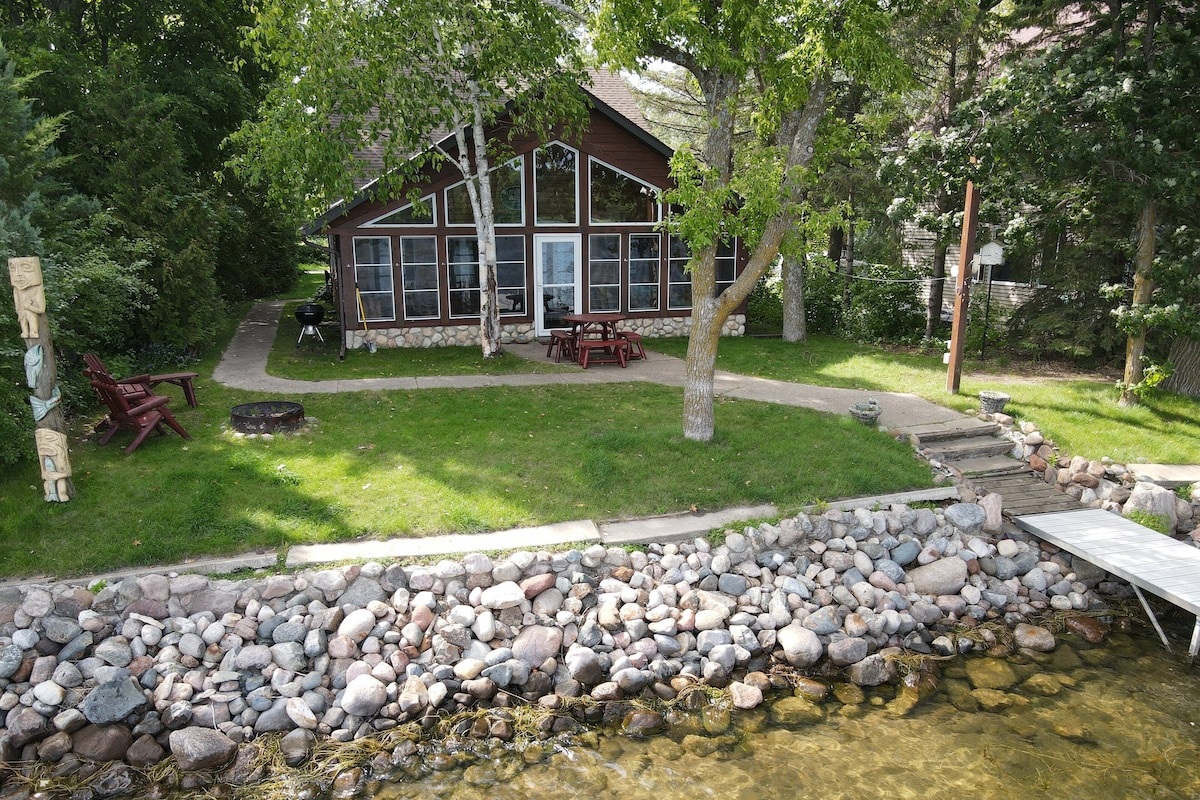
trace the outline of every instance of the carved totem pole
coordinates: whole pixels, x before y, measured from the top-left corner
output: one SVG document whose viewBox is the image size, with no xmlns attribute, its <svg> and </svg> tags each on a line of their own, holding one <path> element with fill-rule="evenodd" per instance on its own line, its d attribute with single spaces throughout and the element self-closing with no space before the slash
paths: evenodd
<svg viewBox="0 0 1200 800">
<path fill-rule="evenodd" d="M 71 477 L 65 419 L 59 404 L 62 396 L 56 381 L 55 355 L 48 322 L 40 262 L 38 258 L 10 258 L 8 262 L 15 306 L 21 334 L 27 347 L 24 363 L 27 385 L 33 392 L 29 399 L 36 426 L 35 434 L 38 458 L 47 502 L 67 502 L 76 494 Z"/>
</svg>

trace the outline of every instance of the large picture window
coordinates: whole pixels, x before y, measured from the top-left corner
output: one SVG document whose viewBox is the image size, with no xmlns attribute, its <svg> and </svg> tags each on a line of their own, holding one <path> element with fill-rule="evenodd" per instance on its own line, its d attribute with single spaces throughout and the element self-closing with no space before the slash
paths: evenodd
<svg viewBox="0 0 1200 800">
<path fill-rule="evenodd" d="M 493 168 L 490 177 L 495 219 L 496 225 L 524 225 L 524 198 L 522 158 L 518 157 L 502 165 Z M 474 226 L 475 221 L 466 184 L 461 181 L 445 190 L 447 224 L 451 225 Z"/>
<path fill-rule="evenodd" d="M 522 315 L 526 313 L 526 261 L 525 236 L 498 236 L 496 241 L 497 255 L 497 287 L 498 301 L 501 315 Z"/>
<path fill-rule="evenodd" d="M 440 317 L 436 236 L 402 237 L 400 243 L 404 317 L 409 320 L 424 319 L 434 319 Z"/>
<path fill-rule="evenodd" d="M 620 310 L 620 270 L 621 238 L 619 234 L 594 234 L 589 237 L 588 281 L 589 285 L 589 303 L 588 307 L 591 312 L 611 312 Z"/>
<path fill-rule="evenodd" d="M 597 224 L 653 223 L 658 221 L 658 205 L 656 189 L 614 168 L 591 159 L 590 168 L 589 201 L 591 222 Z"/>
<path fill-rule="evenodd" d="M 659 306 L 660 247 L 661 240 L 659 234 L 629 234 L 629 310 L 657 310 Z"/>
<path fill-rule="evenodd" d="M 394 289 L 392 270 L 391 241 L 389 237 L 353 237 L 355 279 L 361 302 L 360 321 L 389 321 L 395 319 Z"/>
<path fill-rule="evenodd" d="M 578 211 L 577 152 L 559 143 L 551 143 L 535 152 L 535 216 L 537 225 L 578 225 Z"/>
</svg>

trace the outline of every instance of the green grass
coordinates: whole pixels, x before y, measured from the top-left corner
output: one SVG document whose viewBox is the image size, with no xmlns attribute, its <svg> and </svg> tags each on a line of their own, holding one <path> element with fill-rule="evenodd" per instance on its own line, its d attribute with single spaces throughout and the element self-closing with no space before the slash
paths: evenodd
<svg viewBox="0 0 1200 800">
<path fill-rule="evenodd" d="M 430 348 L 379 348 L 372 354 L 361 348 L 346 351 L 344 359 L 338 360 L 339 342 L 336 322 L 327 321 L 320 326 L 325 342 L 307 335 L 296 345 L 301 330 L 292 313 L 301 301 L 285 303 L 273 348 L 268 360 L 267 372 L 274 376 L 299 380 L 322 380 L 459 375 L 503 375 L 519 373 L 543 373 L 570 369 L 567 365 L 539 363 L 507 353 L 485 360 L 478 346 Z"/>
<path fill-rule="evenodd" d="M 833 387 L 908 392 L 946 406 L 964 411 L 978 406 L 978 392 L 985 389 L 1004 391 L 1013 397 L 1005 410 L 1019 419 L 1034 422 L 1066 452 L 1097 458 L 1107 456 L 1124 463 L 1200 463 L 1200 400 L 1160 392 L 1134 407 L 1117 407 L 1118 392 L 1112 380 L 1090 376 L 1063 375 L 1043 364 L 1009 365 L 1002 370 L 994 363 L 966 360 L 957 396 L 946 391 L 947 370 L 939 355 L 874 348 L 828 337 L 812 337 L 807 344 L 790 344 L 778 339 L 730 338 L 721 340 L 717 368 L 737 373 Z M 652 342 L 652 349 L 681 357 L 686 354 L 687 339 L 665 339 Z"/>
<path fill-rule="evenodd" d="M 718 438 L 708 445 L 685 441 L 680 434 L 681 397 L 678 391 L 652 385 L 568 386 L 315 395 L 298 398 L 320 423 L 313 433 L 271 441 L 236 440 L 221 432 L 229 407 L 252 396 L 199 381 L 200 409 L 172 403 L 193 441 L 153 437 L 130 457 L 120 450 L 129 433 L 102 448 L 90 442 L 71 442 L 78 497 L 67 505 L 42 503 L 36 467 L 27 463 L 0 481 L 0 575 L 76 574 L 302 543 L 503 529 L 570 519 L 601 519 L 766 502 L 794 508 L 819 498 L 854 496 L 929 486 L 930 474 L 906 446 L 848 420 L 797 409 L 746 402 L 722 402 L 717 409 Z"/>
<path fill-rule="evenodd" d="M 78 496 L 68 504 L 43 503 L 36 465 L 27 462 L 0 475 L 0 576 L 75 575 L 306 543 L 503 529 L 578 518 L 605 519 L 770 502 L 788 511 L 816 501 L 927 487 L 932 478 L 910 448 L 842 416 L 744 401 L 718 401 L 715 441 L 704 445 L 681 438 L 681 392 L 649 383 L 353 393 L 297 397 L 320 423 L 311 433 L 269 441 L 237 440 L 222 432 L 230 407 L 262 396 L 215 385 L 209 375 L 245 308 L 241 308 L 208 358 L 197 366 L 200 408 L 189 409 L 172 386 L 172 407 L 194 440 L 153 437 L 130 457 L 121 451 L 131 434 L 122 433 L 106 448 L 74 435 L 71 456 Z M 1009 409 L 1036 422 L 1073 452 L 1135 460 L 1200 462 L 1200 403 L 1166 396 L 1135 409 L 1117 409 L 1114 392 L 1106 381 L 1054 380 L 1032 376 L 982 376 L 971 363 L 964 372 L 963 395 L 947 396 L 939 357 L 877 351 L 827 339 L 798 347 L 771 340 L 727 339 L 721 345 L 720 367 L 749 374 L 881 391 L 902 389 L 962 408 L 973 406 L 978 389 L 1000 389 L 1014 396 Z M 356 354 L 378 374 L 458 374 L 480 370 L 473 347 Z M 357 363 L 312 358 L 310 377 L 344 377 Z M 294 355 L 294 322 L 280 330 L 274 357 Z M 655 341 L 655 349 L 682 355 L 685 341 Z M 80 433 L 100 416 L 99 410 L 72 422 Z"/>
</svg>

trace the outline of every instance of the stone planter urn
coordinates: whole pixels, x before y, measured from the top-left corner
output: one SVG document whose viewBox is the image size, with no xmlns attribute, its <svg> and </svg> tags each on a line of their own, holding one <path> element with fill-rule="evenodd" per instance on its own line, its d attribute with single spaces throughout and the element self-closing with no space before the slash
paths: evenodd
<svg viewBox="0 0 1200 800">
<path fill-rule="evenodd" d="M 1007 402 L 1011 399 L 1009 395 L 998 391 L 985 390 L 979 392 L 980 408 L 981 412 L 989 414 L 1002 413 Z"/>
<path fill-rule="evenodd" d="M 872 426 L 876 425 L 882 412 L 882 408 L 875 398 L 869 398 L 867 401 L 855 403 L 849 407 L 849 411 L 852 417 L 860 423 L 865 425 Z"/>
</svg>

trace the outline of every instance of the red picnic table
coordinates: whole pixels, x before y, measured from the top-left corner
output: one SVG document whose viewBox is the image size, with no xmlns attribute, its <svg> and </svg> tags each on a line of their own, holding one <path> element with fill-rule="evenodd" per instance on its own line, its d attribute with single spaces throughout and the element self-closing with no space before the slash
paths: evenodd
<svg viewBox="0 0 1200 800">
<path fill-rule="evenodd" d="M 585 370 L 591 362 L 602 363 L 617 363 L 624 368 L 631 357 L 630 339 L 637 334 L 618 330 L 618 324 L 626 319 L 625 315 L 618 313 L 579 313 L 564 315 L 562 319 L 571 325 L 569 348 L 572 356 Z"/>
</svg>

